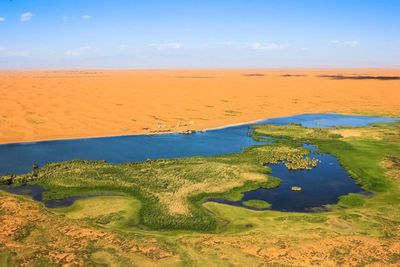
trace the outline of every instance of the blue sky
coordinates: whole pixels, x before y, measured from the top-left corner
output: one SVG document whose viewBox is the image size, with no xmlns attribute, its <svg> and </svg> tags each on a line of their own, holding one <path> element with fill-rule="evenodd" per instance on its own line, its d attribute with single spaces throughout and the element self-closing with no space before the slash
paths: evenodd
<svg viewBox="0 0 400 267">
<path fill-rule="evenodd" d="M 170 68 L 193 67 L 394 67 L 400 67 L 400 1 L 394 0 L 188 0 L 138 0 L 0 0 L 0 68 L 6 69 L 25 68 Z"/>
</svg>

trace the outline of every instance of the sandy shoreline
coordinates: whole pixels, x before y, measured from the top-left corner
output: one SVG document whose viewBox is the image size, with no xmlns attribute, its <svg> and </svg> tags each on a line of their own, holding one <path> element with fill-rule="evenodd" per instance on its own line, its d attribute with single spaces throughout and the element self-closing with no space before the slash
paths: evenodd
<svg viewBox="0 0 400 267">
<path fill-rule="evenodd" d="M 60 141 L 67 140 L 81 140 L 97 138 L 105 138 L 124 137 L 135 136 L 152 135 L 175 134 L 186 134 L 182 131 L 176 131 L 174 132 L 165 132 L 143 133 L 137 133 L 122 135 L 116 135 L 96 136 L 74 137 L 67 138 L 51 139 L 35 140 L 29 141 L 25 141 L 6 143 L 0 143 L 0 146 L 5 145 L 13 145 L 24 144 L 44 142 Z M 272 117 L 268 118 L 258 119 L 257 120 L 245 122 L 230 124 L 222 126 L 212 128 L 198 129 L 192 129 L 197 132 L 201 131 L 205 132 L 210 131 L 223 129 L 238 126 L 257 123 L 269 119 L 278 118 L 280 117 Z M 346 113 L 348 114 L 340 113 L 344 115 L 365 116 L 369 116 L 364 114 Z M 282 117 L 287 117 L 297 115 L 302 115 L 300 114 L 292 114 L 290 115 L 279 116 Z M 317 113 L 320 114 L 325 114 L 323 113 Z M 312 113 L 307 113 L 310 114 Z"/>
<path fill-rule="evenodd" d="M 378 80 L 379 77 L 400 77 L 400 70 L 366 69 L 339 69 L 325 70 L 291 69 L 268 70 L 258 69 L 238 69 L 232 70 L 216 69 L 212 70 L 129 70 L 57 71 L 0 71 L 0 144 L 66 139 L 154 134 L 218 128 L 243 122 L 247 123 L 262 119 L 308 113 L 324 113 L 328 112 L 362 114 L 400 115 L 400 79 Z M 340 80 L 332 76 L 346 77 Z M 365 78 L 361 79 L 351 78 L 357 76 Z"/>
<path fill-rule="evenodd" d="M 122 135 L 118 135 L 96 136 L 74 137 L 67 138 L 53 139 L 34 140 L 30 141 L 25 141 L 6 143 L 0 143 L 0 146 L 5 145 L 11 145 L 26 144 L 44 142 L 60 141 L 67 140 L 81 140 L 97 138 L 103 138 L 124 137 L 135 136 L 152 135 L 175 134 L 186 134 L 182 131 L 176 131 L 174 132 L 165 132 L 143 133 L 137 133 Z M 256 123 L 259 122 L 269 119 L 273 119 L 271 118 L 266 118 L 262 119 L 258 119 L 253 121 L 245 122 L 230 124 L 213 128 L 199 129 L 192 129 L 197 132 L 202 131 L 204 132 L 223 129 L 238 126 Z M 291 115 L 286 115 L 289 116 Z M 285 117 L 287 116 L 282 116 Z"/>
</svg>

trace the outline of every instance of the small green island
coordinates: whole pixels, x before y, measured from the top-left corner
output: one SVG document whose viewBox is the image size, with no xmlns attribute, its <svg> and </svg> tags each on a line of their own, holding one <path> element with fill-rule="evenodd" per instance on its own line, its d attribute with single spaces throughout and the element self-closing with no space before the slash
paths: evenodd
<svg viewBox="0 0 400 267">
<path fill-rule="evenodd" d="M 271 207 L 271 204 L 265 201 L 261 200 L 247 200 L 242 202 L 244 206 L 259 209 L 266 209 Z"/>
</svg>

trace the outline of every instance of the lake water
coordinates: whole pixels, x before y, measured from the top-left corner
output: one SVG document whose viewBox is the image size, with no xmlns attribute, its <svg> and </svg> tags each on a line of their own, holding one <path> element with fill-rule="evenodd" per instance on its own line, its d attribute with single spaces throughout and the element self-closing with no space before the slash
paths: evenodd
<svg viewBox="0 0 400 267">
<path fill-rule="evenodd" d="M 25 185 L 18 186 L 10 185 L 0 185 L 0 190 L 19 195 L 26 195 L 31 196 L 33 200 L 43 202 L 46 208 L 55 208 L 66 207 L 71 205 L 77 200 L 83 199 L 96 196 L 97 195 L 75 196 L 69 197 L 61 199 L 55 199 L 43 201 L 43 194 L 46 190 L 40 185 L 34 185 L 29 184 Z"/>
<path fill-rule="evenodd" d="M 179 134 L 137 135 L 114 137 L 79 139 L 19 143 L 0 145 L 0 175 L 13 174 L 21 174 L 31 171 L 34 163 L 41 166 L 49 162 L 57 162 L 75 159 L 96 160 L 105 160 L 112 163 L 143 161 L 147 159 L 170 158 L 197 156 L 210 156 L 238 152 L 242 149 L 260 143 L 252 139 L 248 134 L 250 125 L 261 124 L 275 124 L 286 125 L 292 123 L 299 123 L 306 127 L 318 127 L 322 128 L 338 126 L 361 126 L 373 123 L 394 121 L 394 119 L 378 117 L 358 116 L 350 116 L 335 114 L 304 114 L 295 116 L 267 119 L 262 121 L 203 132 L 198 132 L 189 135 Z"/>
<path fill-rule="evenodd" d="M 306 127 L 316 127 L 323 128 L 339 126 L 362 126 L 375 123 L 396 121 L 395 119 L 378 117 L 362 116 L 351 116 L 335 114 L 304 114 L 293 116 L 269 119 L 252 123 L 195 133 L 190 135 L 178 134 L 144 135 L 64 140 L 8 144 L 0 145 L 0 175 L 15 174 L 21 174 L 31 171 L 33 163 L 42 166 L 49 162 L 65 161 L 74 159 L 97 160 L 105 160 L 112 163 L 143 161 L 147 159 L 170 158 L 197 156 L 210 156 L 238 152 L 247 147 L 268 142 L 257 142 L 248 135 L 249 126 L 259 124 L 275 124 L 286 125 L 292 123 L 299 123 Z M 323 154 L 314 156 L 321 158 L 322 162 L 316 169 L 309 171 L 288 171 L 282 163 L 271 165 L 272 175 L 280 178 L 284 181 L 280 187 L 268 190 L 260 189 L 245 193 L 243 200 L 256 199 L 262 199 L 272 204 L 272 209 L 298 211 L 303 211 L 326 204 L 337 202 L 337 197 L 352 192 L 362 192 L 361 188 L 349 177 L 333 156 Z M 300 186 L 304 189 L 298 193 L 290 190 L 290 186 Z M 233 205 L 241 205 L 241 203 L 229 203 Z"/>
<path fill-rule="evenodd" d="M 244 207 L 243 202 L 249 200 L 262 200 L 272 204 L 271 209 L 282 211 L 295 211 L 299 212 L 312 211 L 316 208 L 320 208 L 327 204 L 333 204 L 338 202 L 339 196 L 350 193 L 366 193 L 346 172 L 339 163 L 336 158 L 328 154 L 318 153 L 315 147 L 311 145 L 304 145 L 311 151 L 309 156 L 319 160 L 318 166 L 310 170 L 288 170 L 282 162 L 277 164 L 268 164 L 267 166 L 272 170 L 271 175 L 282 179 L 280 186 L 272 189 L 264 189 L 262 188 L 243 193 L 244 195 L 241 201 L 231 201 L 223 199 L 212 199 L 211 201 Z M 292 187 L 301 187 L 301 191 L 292 191 Z"/>
</svg>

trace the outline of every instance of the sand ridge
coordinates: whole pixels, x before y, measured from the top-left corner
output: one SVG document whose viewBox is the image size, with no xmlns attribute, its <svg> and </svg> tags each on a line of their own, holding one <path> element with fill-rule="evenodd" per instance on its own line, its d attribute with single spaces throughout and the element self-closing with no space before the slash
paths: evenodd
<svg viewBox="0 0 400 267">
<path fill-rule="evenodd" d="M 189 70 L 106 70 L 74 71 L 0 71 L 0 143 L 86 137 L 173 132 L 191 129 L 203 129 L 273 117 L 305 113 L 329 112 L 387 114 L 400 116 L 400 79 L 379 79 L 375 77 L 400 77 L 400 70 L 366 69 L 337 69 L 327 70 L 293 69 L 270 70 L 266 69 L 191 69 Z M 347 77 L 344 79 L 336 79 L 329 76 L 339 76 Z M 360 76 L 368 78 L 351 79 Z"/>
</svg>

